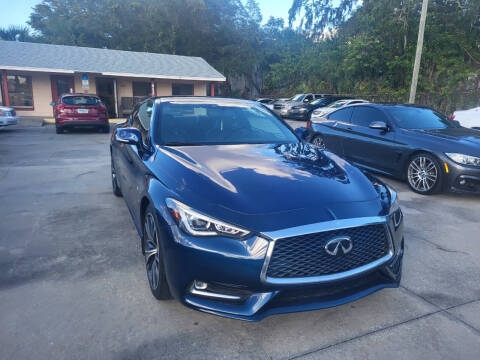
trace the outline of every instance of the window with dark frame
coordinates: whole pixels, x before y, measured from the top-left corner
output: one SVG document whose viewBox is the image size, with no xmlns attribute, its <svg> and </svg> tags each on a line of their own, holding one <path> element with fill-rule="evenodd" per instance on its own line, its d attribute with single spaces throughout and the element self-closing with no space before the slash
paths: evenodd
<svg viewBox="0 0 480 360">
<path fill-rule="evenodd" d="M 132 81 L 133 92 L 133 96 L 136 97 L 150 97 L 151 95 L 151 83 L 149 82 L 142 82 L 134 81 L 133 83 Z"/>
<path fill-rule="evenodd" d="M 31 76 L 15 75 L 7 75 L 7 84 L 10 106 L 14 107 L 27 108 L 33 108 L 33 99 L 32 80 Z"/>
<path fill-rule="evenodd" d="M 173 83 L 172 86 L 172 95 L 175 96 L 193 96 L 194 94 L 194 85 L 192 84 L 179 84 Z"/>
</svg>

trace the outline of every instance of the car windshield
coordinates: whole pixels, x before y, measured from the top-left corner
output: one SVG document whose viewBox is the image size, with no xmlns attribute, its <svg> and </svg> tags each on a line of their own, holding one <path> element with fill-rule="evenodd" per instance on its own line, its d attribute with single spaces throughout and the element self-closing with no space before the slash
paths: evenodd
<svg viewBox="0 0 480 360">
<path fill-rule="evenodd" d="M 257 105 L 237 102 L 213 103 L 190 103 L 170 101 L 160 105 L 160 114 L 156 121 L 155 130 L 155 139 L 160 144 L 173 146 L 192 145 L 242 144 L 274 143 L 273 144 L 298 142 L 297 138 L 291 130 L 265 108 Z"/>
<path fill-rule="evenodd" d="M 62 100 L 63 103 L 67 105 L 80 105 L 78 106 L 87 105 L 97 105 L 100 103 L 100 99 L 95 97 L 89 96 L 67 96 L 69 97 L 64 97 Z"/>
<path fill-rule="evenodd" d="M 333 108 L 338 108 L 345 104 L 347 102 L 344 100 L 338 100 L 340 101 L 336 101 L 328 106 L 328 107 Z"/>
<path fill-rule="evenodd" d="M 291 98 L 291 101 L 298 102 L 302 101 L 304 96 L 304 94 L 299 94 L 295 95 L 295 96 Z"/>
<path fill-rule="evenodd" d="M 454 128 L 458 126 L 444 115 L 428 108 L 408 107 L 391 108 L 389 111 L 396 123 L 400 128 L 409 129 L 431 130 L 436 129 Z"/>
<path fill-rule="evenodd" d="M 318 99 L 311 102 L 310 104 L 315 106 L 320 105 L 325 105 L 327 104 L 329 100 L 326 98 L 320 98 L 322 99 Z"/>
</svg>

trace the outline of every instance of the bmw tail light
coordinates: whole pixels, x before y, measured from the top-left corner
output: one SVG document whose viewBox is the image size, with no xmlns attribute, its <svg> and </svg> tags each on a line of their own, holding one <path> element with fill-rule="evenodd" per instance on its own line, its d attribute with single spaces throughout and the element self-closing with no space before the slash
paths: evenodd
<svg viewBox="0 0 480 360">
<path fill-rule="evenodd" d="M 311 120 L 308 120 L 306 124 L 306 127 L 307 129 L 311 127 Z"/>
</svg>

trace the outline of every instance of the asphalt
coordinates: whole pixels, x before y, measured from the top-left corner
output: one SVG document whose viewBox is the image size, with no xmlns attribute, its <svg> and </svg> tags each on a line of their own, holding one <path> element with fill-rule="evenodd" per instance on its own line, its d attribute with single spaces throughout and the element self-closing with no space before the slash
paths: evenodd
<svg viewBox="0 0 480 360">
<path fill-rule="evenodd" d="M 425 198 L 410 192 L 405 184 L 387 179 L 398 191 L 405 216 L 406 251 L 402 284 L 399 289 L 386 289 L 355 302 L 326 310 L 272 316 L 258 323 L 251 323 L 217 317 L 188 309 L 174 301 L 158 302 L 150 295 L 136 231 L 123 200 L 112 196 L 109 169 L 109 135 L 92 132 L 79 132 L 56 135 L 53 126 L 21 125 L 0 130 L 0 359 L 19 359 L 254 359 L 478 359 L 480 355 L 480 197 L 445 194 Z"/>
</svg>

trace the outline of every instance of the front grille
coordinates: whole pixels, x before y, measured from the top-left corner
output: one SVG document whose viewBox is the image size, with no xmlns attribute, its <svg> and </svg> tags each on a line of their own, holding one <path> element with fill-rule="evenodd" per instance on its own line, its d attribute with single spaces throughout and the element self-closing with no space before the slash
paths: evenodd
<svg viewBox="0 0 480 360">
<path fill-rule="evenodd" d="M 385 224 L 373 224 L 359 227 L 328 231 L 280 239 L 276 241 L 266 273 L 267 278 L 293 278 L 312 277 L 335 274 L 351 270 L 366 265 L 387 255 L 389 247 Z M 352 249 L 347 255 L 340 251 L 334 256 L 328 254 L 325 250 L 325 244 L 335 237 L 349 236 L 354 244 Z"/>
<path fill-rule="evenodd" d="M 394 280 L 381 273 L 378 270 L 360 277 L 330 284 L 318 285 L 314 287 L 302 287 L 301 289 L 283 290 L 268 304 L 271 306 L 281 306 L 288 305 L 294 302 L 296 304 L 308 303 L 314 301 L 329 301 L 341 299 L 352 295 L 373 287 L 384 284 L 384 285 L 393 284 Z"/>
<path fill-rule="evenodd" d="M 274 109 L 278 110 L 283 108 L 285 106 L 281 104 L 275 104 L 274 107 Z"/>
</svg>

